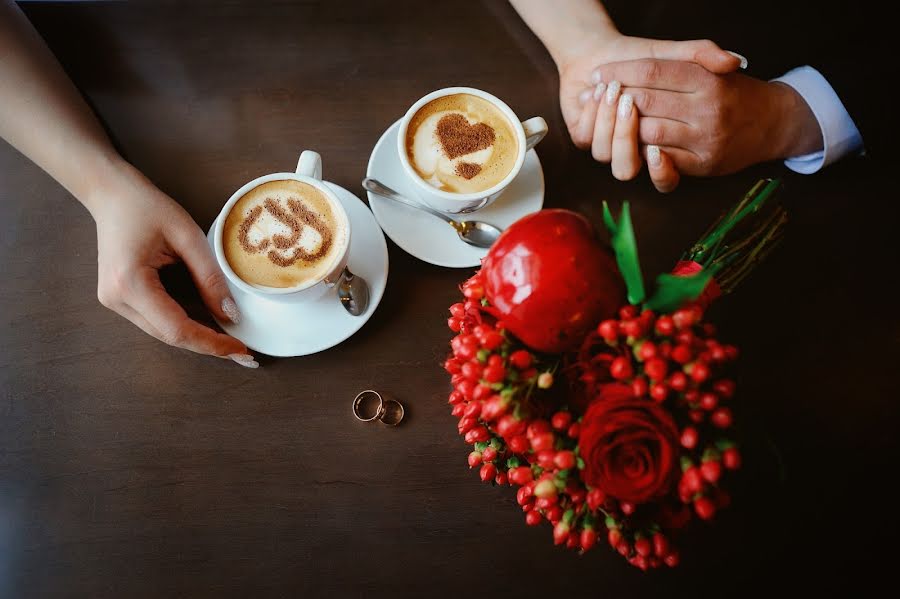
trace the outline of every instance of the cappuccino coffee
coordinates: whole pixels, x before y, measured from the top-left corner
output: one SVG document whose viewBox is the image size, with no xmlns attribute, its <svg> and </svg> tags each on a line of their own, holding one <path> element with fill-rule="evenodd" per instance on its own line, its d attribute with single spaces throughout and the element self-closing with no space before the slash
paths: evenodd
<svg viewBox="0 0 900 599">
<path fill-rule="evenodd" d="M 325 277 L 347 243 L 346 222 L 336 214 L 331 202 L 321 191 L 306 183 L 289 179 L 268 182 L 252 189 L 237 200 L 226 217 L 223 229 L 222 240 L 225 258 L 236 275 L 251 285 L 274 288 L 300 287 L 315 283 Z"/>
<path fill-rule="evenodd" d="M 405 141 L 406 152 L 410 163 L 420 177 L 435 188 L 454 193 L 473 193 L 490 189 L 504 180 L 514 167 L 520 151 L 516 131 L 503 112 L 491 102 L 471 94 L 461 93 L 440 97 L 422 106 L 410 120 Z"/>
</svg>

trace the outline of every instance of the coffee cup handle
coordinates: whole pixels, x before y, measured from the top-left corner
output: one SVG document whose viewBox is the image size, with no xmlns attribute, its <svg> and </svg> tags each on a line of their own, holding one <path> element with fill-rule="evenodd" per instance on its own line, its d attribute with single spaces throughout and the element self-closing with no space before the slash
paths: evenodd
<svg viewBox="0 0 900 599">
<path fill-rule="evenodd" d="M 308 150 L 304 150 L 301 154 L 299 158 L 296 170 L 296 174 L 313 178 L 318 180 L 322 180 L 322 160 L 320 154 L 314 151 Z"/>
<path fill-rule="evenodd" d="M 541 117 L 533 117 L 521 123 L 526 139 L 526 150 L 530 150 L 540 142 L 544 138 L 548 131 L 548 126 L 545 120 Z"/>
</svg>

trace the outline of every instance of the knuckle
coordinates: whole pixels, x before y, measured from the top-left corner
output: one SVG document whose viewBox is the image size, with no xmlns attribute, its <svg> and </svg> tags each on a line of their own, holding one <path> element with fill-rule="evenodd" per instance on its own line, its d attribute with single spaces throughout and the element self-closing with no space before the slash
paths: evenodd
<svg viewBox="0 0 900 599">
<path fill-rule="evenodd" d="M 213 290 L 221 290 L 226 288 L 226 283 L 224 275 L 219 269 L 215 269 L 205 276 L 201 283 L 204 289 Z"/>
<path fill-rule="evenodd" d="M 663 127 L 655 122 L 649 122 L 643 126 L 643 137 L 646 144 L 655 145 L 663 145 L 665 138 Z"/>
<path fill-rule="evenodd" d="M 652 87 L 661 79 L 661 67 L 659 62 L 655 60 L 646 60 L 641 64 L 639 74 L 642 80 L 646 83 L 648 87 Z"/>
<path fill-rule="evenodd" d="M 183 325 L 177 325 L 164 330 L 166 331 L 161 331 L 161 340 L 166 344 L 177 347 L 184 347 L 185 344 L 188 338 L 187 331 Z"/>
<path fill-rule="evenodd" d="M 101 275 L 97 289 L 97 296 L 100 303 L 106 308 L 114 309 L 119 306 L 126 295 L 128 284 L 124 277 L 119 273 Z"/>
</svg>

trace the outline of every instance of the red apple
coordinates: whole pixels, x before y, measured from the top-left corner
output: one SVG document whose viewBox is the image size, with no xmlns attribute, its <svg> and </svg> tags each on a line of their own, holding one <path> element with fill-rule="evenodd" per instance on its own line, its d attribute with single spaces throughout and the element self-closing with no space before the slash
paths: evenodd
<svg viewBox="0 0 900 599">
<path fill-rule="evenodd" d="M 483 263 L 486 297 L 510 332 L 532 349 L 543 352 L 558 353 L 575 348 L 598 323 L 615 315 L 618 308 L 625 304 L 625 288 L 612 254 L 597 238 L 590 224 L 583 216 L 569 210 L 549 209 L 524 217 L 509 227 L 494 244 Z"/>
</svg>

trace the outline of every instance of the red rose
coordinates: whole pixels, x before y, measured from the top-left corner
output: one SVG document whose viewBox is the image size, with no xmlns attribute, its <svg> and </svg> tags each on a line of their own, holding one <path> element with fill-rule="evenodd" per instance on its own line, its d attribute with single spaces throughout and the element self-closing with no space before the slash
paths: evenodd
<svg viewBox="0 0 900 599">
<path fill-rule="evenodd" d="M 588 486 L 599 489 L 609 496 L 619 500 L 637 504 L 646 502 L 667 494 L 675 479 L 679 465 L 679 449 L 677 428 L 669 413 L 655 402 L 633 397 L 628 386 L 618 384 L 604 385 L 599 397 L 589 406 L 582 422 L 579 440 L 580 454 L 585 462 L 582 477 Z"/>
</svg>

